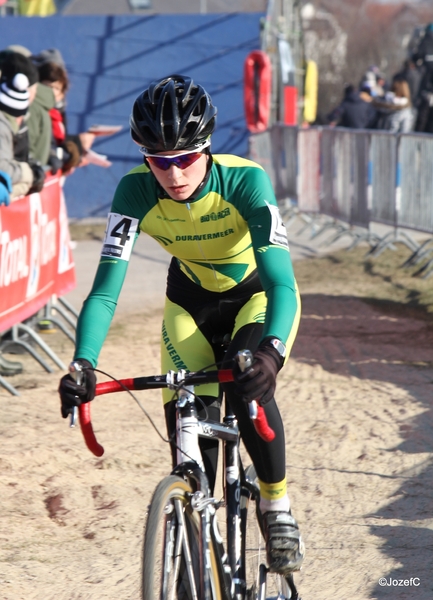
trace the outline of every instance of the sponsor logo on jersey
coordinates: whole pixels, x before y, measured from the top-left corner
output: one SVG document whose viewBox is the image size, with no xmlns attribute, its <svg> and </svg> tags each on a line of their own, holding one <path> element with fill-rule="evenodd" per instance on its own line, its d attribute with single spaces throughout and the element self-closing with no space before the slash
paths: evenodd
<svg viewBox="0 0 433 600">
<path fill-rule="evenodd" d="M 200 217 L 200 222 L 205 222 L 214 221 L 225 218 L 226 217 L 230 215 L 230 207 L 229 209 L 228 207 L 223 210 L 218 212 L 213 212 L 209 214 Z"/>
<path fill-rule="evenodd" d="M 179 242 L 188 241 L 186 242 L 193 241 L 203 241 L 212 240 L 228 236 L 234 234 L 234 230 L 232 228 L 226 229 L 228 230 L 213 233 L 198 235 L 187 235 L 179 236 L 181 235 L 176 236 L 176 241 Z"/>
<path fill-rule="evenodd" d="M 158 215 L 155 217 L 160 220 L 171 222 L 184 222 L 187 220 L 179 218 L 174 218 L 172 219 Z"/>
<path fill-rule="evenodd" d="M 179 355 L 171 342 L 166 329 L 165 320 L 162 327 L 162 336 L 165 347 L 170 357 L 177 369 L 187 369 L 187 367 Z"/>
</svg>

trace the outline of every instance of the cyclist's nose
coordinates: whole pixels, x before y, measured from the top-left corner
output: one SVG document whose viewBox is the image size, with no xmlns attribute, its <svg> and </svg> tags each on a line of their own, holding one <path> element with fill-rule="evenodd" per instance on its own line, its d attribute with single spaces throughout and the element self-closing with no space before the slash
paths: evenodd
<svg viewBox="0 0 433 600">
<path fill-rule="evenodd" d="M 179 180 L 182 176 L 183 174 L 182 169 L 180 169 L 177 165 L 173 164 L 171 164 L 167 172 L 169 177 L 170 181 L 175 181 Z"/>
</svg>

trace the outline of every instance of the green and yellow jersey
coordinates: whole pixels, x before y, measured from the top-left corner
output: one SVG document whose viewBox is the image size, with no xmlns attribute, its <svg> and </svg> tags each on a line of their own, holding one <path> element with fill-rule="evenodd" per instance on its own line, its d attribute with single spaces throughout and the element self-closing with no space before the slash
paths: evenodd
<svg viewBox="0 0 433 600">
<path fill-rule="evenodd" d="M 77 328 L 76 358 L 86 358 L 95 365 L 110 324 L 126 273 L 129 259 L 137 236 L 142 232 L 148 234 L 173 256 L 181 272 L 201 290 L 217 293 L 235 292 L 257 272 L 267 300 L 263 337 L 274 336 L 286 343 L 295 321 L 299 319 L 299 303 L 285 228 L 280 216 L 270 180 L 263 168 L 254 162 L 232 155 L 212 155 L 213 164 L 205 184 L 193 201 L 179 202 L 166 197 L 146 164 L 135 168 L 122 178 L 116 190 L 108 220 L 100 261 L 94 284 L 81 312 Z"/>
</svg>

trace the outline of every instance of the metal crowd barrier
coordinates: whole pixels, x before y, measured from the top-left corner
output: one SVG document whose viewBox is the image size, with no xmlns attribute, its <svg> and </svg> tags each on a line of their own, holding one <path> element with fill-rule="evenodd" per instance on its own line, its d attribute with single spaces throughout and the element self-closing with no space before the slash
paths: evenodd
<svg viewBox="0 0 433 600">
<path fill-rule="evenodd" d="M 54 372 L 47 357 L 60 369 L 65 370 L 65 365 L 42 334 L 56 328 L 74 342 L 77 312 L 62 296 L 76 286 L 75 269 L 70 242 L 68 220 L 60 175 L 48 174 L 42 191 L 15 200 L 8 206 L 0 206 L 1 237 L 0 242 L 0 353 L 28 353 L 48 372 Z M 0 389 L 4 388 L 13 395 L 19 395 L 19 391 L 0 375 Z"/>
<path fill-rule="evenodd" d="M 406 230 L 412 230 L 433 235 L 433 136 L 415 133 L 397 135 L 388 132 L 325 127 L 297 128 L 279 124 L 264 132 L 250 137 L 250 157 L 263 166 L 270 176 L 279 202 L 284 207 L 290 205 L 289 217 L 300 216 L 315 237 L 326 231 L 333 230 L 335 235 L 327 242 L 332 243 L 345 234 L 353 238 L 352 247 L 363 239 L 371 245 L 370 253 L 375 257 L 398 242 L 403 243 L 413 252 L 405 265 L 425 262 L 418 273 L 423 276 L 433 275 L 433 240 L 428 240 L 420 246 Z M 372 232 L 370 224 L 374 222 L 390 226 L 393 231 L 382 238 Z"/>
</svg>

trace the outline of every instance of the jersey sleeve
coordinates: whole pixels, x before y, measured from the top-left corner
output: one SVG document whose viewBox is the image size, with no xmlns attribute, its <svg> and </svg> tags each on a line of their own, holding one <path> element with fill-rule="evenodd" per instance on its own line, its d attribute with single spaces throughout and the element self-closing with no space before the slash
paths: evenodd
<svg viewBox="0 0 433 600">
<path fill-rule="evenodd" d="M 244 215 L 249 227 L 259 275 L 263 287 L 266 293 L 268 300 L 263 337 L 276 337 L 287 344 L 297 327 L 300 316 L 300 301 L 288 244 L 286 229 L 281 217 L 271 183 L 266 173 L 262 169 L 254 168 L 248 178 L 248 185 L 245 191 L 247 196 L 246 207 Z"/>
<path fill-rule="evenodd" d="M 108 333 L 127 271 L 130 257 L 139 232 L 140 215 L 135 211 L 133 205 L 128 206 L 126 188 L 121 182 L 116 192 L 108 218 L 104 241 L 102 246 L 101 257 L 92 288 L 84 303 L 77 322 L 75 358 L 88 359 L 93 366 L 97 365 L 99 354 Z"/>
</svg>

